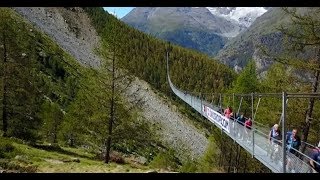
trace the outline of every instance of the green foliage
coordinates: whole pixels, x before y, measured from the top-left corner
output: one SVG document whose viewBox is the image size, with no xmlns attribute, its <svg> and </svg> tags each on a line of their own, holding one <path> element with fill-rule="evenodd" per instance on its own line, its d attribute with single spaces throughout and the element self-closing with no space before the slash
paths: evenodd
<svg viewBox="0 0 320 180">
<path fill-rule="evenodd" d="M 0 158 L 11 158 L 15 155 L 12 153 L 15 149 L 14 146 L 13 147 L 12 142 L 4 138 L 0 138 L 1 142 L 0 140 Z"/>
<path fill-rule="evenodd" d="M 221 50 L 225 44 L 226 40 L 226 39 L 218 35 L 217 35 L 213 32 L 208 31 L 208 32 L 202 30 L 202 31 L 191 29 L 187 29 L 186 27 L 180 26 L 179 27 L 175 29 L 172 31 L 166 31 L 162 32 L 157 36 L 163 39 L 164 39 L 173 43 L 189 49 L 193 49 L 206 54 L 210 56 L 213 56 L 217 54 L 219 50 Z M 158 30 L 162 30 L 165 28 L 158 28 Z M 167 22 L 167 18 L 166 20 L 163 22 Z M 154 31 L 151 33 L 154 34 Z M 161 26 L 164 27 L 166 26 Z"/>
<path fill-rule="evenodd" d="M 49 98 L 49 100 L 58 101 L 64 106 L 67 104 L 67 94 L 71 91 L 66 91 L 64 85 L 64 81 L 70 82 L 69 77 L 61 62 L 66 57 L 60 49 L 44 36 L 34 30 L 33 27 L 23 22 L 21 18 L 11 10 L 7 8 L 1 8 L 0 16 L 7 18 L 2 18 L 0 23 L 2 36 L 2 46 L 6 45 L 6 49 L 2 48 L 0 50 L 2 55 L 0 63 L 4 70 L 1 76 L 5 78 L 1 82 L 1 99 L 4 100 L 4 85 L 6 88 L 6 101 L 2 101 L 1 108 L 1 114 L 6 108 L 8 123 L 8 135 L 24 139 L 30 141 L 35 141 L 40 138 L 39 130 L 42 126 L 43 120 L 41 116 L 40 108 L 43 103 L 44 99 Z M 68 90 L 72 88 L 69 85 Z M 6 58 L 7 62 L 3 62 Z"/>
<path fill-rule="evenodd" d="M 233 86 L 228 92 L 235 93 L 242 93 L 246 94 L 258 92 L 260 91 L 260 84 L 258 80 L 256 69 L 255 61 L 251 60 L 243 70 L 238 76 L 236 80 L 234 81 Z M 241 112 L 244 112 L 248 117 L 249 113 L 252 117 L 251 113 L 251 97 L 244 97 L 243 101 L 241 105 Z M 235 112 L 236 111 L 235 107 L 233 107 Z M 230 102 L 227 103 L 230 104 Z M 241 102 L 236 103 L 237 104 Z"/>
<path fill-rule="evenodd" d="M 116 65 L 128 70 L 132 74 L 143 79 L 152 85 L 154 88 L 175 99 L 177 98 L 171 96 L 172 92 L 170 90 L 167 82 L 165 54 L 167 43 L 140 32 L 128 26 L 111 15 L 107 13 L 101 8 L 84 8 L 92 20 L 94 26 L 97 30 L 102 39 L 102 44 L 104 49 L 99 52 L 107 59 L 111 59 L 114 55 L 116 59 Z M 208 93 L 220 92 L 230 85 L 235 76 L 234 72 L 226 66 L 221 64 L 207 56 L 194 51 L 176 46 L 173 46 L 173 50 L 170 54 L 170 76 L 173 81 L 178 87 L 188 91 L 197 92 L 210 92 Z M 127 139 L 117 137 L 116 131 L 113 138 L 121 140 L 121 145 L 115 145 L 114 148 L 123 151 L 131 151 L 134 149 L 141 149 L 145 155 L 152 151 L 156 151 L 154 147 L 145 151 L 147 146 L 143 145 L 136 140 L 141 138 L 149 139 L 148 130 L 143 134 L 139 134 L 140 131 L 134 131 L 134 128 L 142 129 L 138 122 L 132 123 L 129 117 L 125 125 L 121 126 L 126 128 L 116 128 L 116 130 L 132 130 L 131 132 L 137 135 Z M 119 124 L 126 122 L 118 118 Z M 123 132 L 120 137 L 126 137 Z M 106 62 L 107 67 L 111 66 Z M 191 112 L 189 107 L 189 112 Z"/>
<path fill-rule="evenodd" d="M 41 114 L 40 116 L 43 121 L 44 121 L 42 129 L 44 138 L 50 140 L 50 142 L 55 143 L 57 143 L 57 134 L 60 129 L 60 127 L 64 117 L 64 115 L 59 105 L 55 103 L 48 101 L 44 101 L 44 102 L 41 107 Z"/>
<path fill-rule="evenodd" d="M 219 172 L 218 169 L 218 160 L 220 156 L 223 156 L 223 154 L 219 152 L 219 148 L 216 144 L 217 142 L 215 138 L 214 138 L 212 134 L 208 139 L 209 141 L 209 143 L 205 152 L 202 157 L 196 160 L 191 159 L 190 157 L 188 158 L 186 158 L 186 160 L 180 168 L 179 170 L 180 172 L 189 173 L 199 172 L 203 173 L 214 172 Z"/>
<path fill-rule="evenodd" d="M 10 41 L 6 39 L 7 47 L 7 52 L 10 62 L 6 64 L 0 55 L 0 64 L 1 68 L 6 66 L 7 70 L 5 73 L 1 72 L 1 77 L 7 76 L 7 81 L 0 81 L 1 89 L 1 109 L 0 111 L 2 115 L 4 105 L 2 101 L 4 93 L 3 89 L 5 82 L 8 86 L 8 100 L 5 106 L 12 111 L 8 117 L 8 136 L 20 138 L 34 143 L 39 140 L 46 142 L 65 144 L 76 146 L 83 146 L 95 151 L 103 149 L 106 137 L 107 121 L 109 119 L 110 91 L 108 84 L 110 81 L 110 75 L 106 73 L 106 70 L 101 69 L 95 70 L 82 66 L 66 53 L 48 37 L 40 33 L 27 24 L 12 10 L 8 8 L 2 8 L 0 14 L 7 17 L 0 19 L 1 32 L 4 28 Z M 124 100 L 120 96 L 117 97 L 116 112 L 117 121 L 114 126 L 114 135 L 113 144 L 114 148 L 126 152 L 136 152 L 147 156 L 156 149 L 157 140 L 156 136 L 150 126 L 140 116 L 137 108 L 129 110 Z M 2 56 L 4 49 L 0 48 Z"/>
<path fill-rule="evenodd" d="M 162 152 L 158 153 L 156 157 L 151 161 L 150 166 L 154 168 L 159 168 L 163 169 L 174 170 L 178 168 L 179 162 L 177 158 L 176 159 L 175 154 L 173 150 L 170 150 L 165 152 L 161 151 Z"/>
<path fill-rule="evenodd" d="M 257 92 L 259 91 L 258 86 L 259 88 L 259 84 L 257 76 L 255 61 L 251 60 L 239 75 L 236 80 L 234 85 L 233 92 L 240 93 L 248 93 Z"/>
<path fill-rule="evenodd" d="M 165 56 L 166 44 L 165 42 L 144 34 L 128 26 L 111 15 L 103 11 L 103 8 L 84 8 L 85 10 L 91 18 L 96 29 L 99 29 L 98 33 L 102 37 L 103 41 L 111 47 L 115 44 L 117 45 L 117 51 L 116 56 L 120 61 L 120 65 L 128 70 L 135 75 L 149 82 L 152 86 L 168 95 L 172 95 L 168 86 L 166 74 L 166 65 Z M 221 64 L 207 56 L 194 51 L 176 46 L 173 46 L 173 50 L 170 55 L 170 75 L 175 84 L 179 87 L 185 90 L 199 92 L 220 92 L 226 87 L 230 85 L 235 75 L 233 71 L 226 66 Z"/>
<path fill-rule="evenodd" d="M 41 96 L 38 90 L 35 86 L 39 81 L 39 77 L 36 72 L 37 64 L 34 58 L 34 48 L 31 47 L 35 44 L 31 36 L 30 37 L 25 24 L 21 23 L 15 14 L 11 13 L 9 9 L 3 7 L 0 11 L 0 31 L 1 35 L 0 40 L 2 48 L 0 50 L 1 53 L 0 62 L 2 64 L 3 70 L 1 74 L 1 82 L 2 92 L 1 96 L 2 102 L 1 107 L 2 115 L 1 119 L 10 124 L 8 128 L 7 128 L 5 133 L 10 136 L 13 136 L 28 140 L 33 140 L 39 138 L 37 131 L 40 126 L 40 120 L 37 116 L 38 109 L 37 108 L 41 100 Z"/>
<path fill-rule="evenodd" d="M 9 119 L 9 135 L 16 137 L 33 141 L 39 140 L 62 143 L 67 143 L 74 146 L 83 146 L 92 150 L 103 151 L 110 112 L 110 76 L 105 68 L 94 70 L 79 65 L 75 60 L 65 53 L 53 42 L 47 37 L 34 30 L 30 31 L 31 27 L 25 24 L 12 12 L 8 11 L 12 18 L 1 18 L 0 23 L 3 27 L 8 26 L 12 42 L 9 42 L 9 58 L 19 66 L 10 66 L 8 73 L 10 87 L 10 104 L 15 112 L 31 115 L 33 121 L 28 117 L 20 115 L 12 115 Z M 153 87 L 167 95 L 171 95 L 166 78 L 166 70 L 165 53 L 166 43 L 144 34 L 127 26 L 108 14 L 101 8 L 85 8 L 92 19 L 95 26 L 103 41 L 104 59 L 110 58 L 112 47 L 117 47 L 115 55 L 117 59 L 117 65 L 127 68 L 129 72 L 149 82 Z M 178 169 L 179 163 L 172 150 L 158 153 L 158 141 L 154 131 L 140 115 L 138 108 L 129 109 L 126 102 L 121 96 L 117 96 L 112 148 L 127 153 L 135 152 L 151 160 L 152 167 Z M 185 90 L 196 92 L 207 92 L 211 93 L 227 91 L 236 76 L 234 72 L 225 66 L 220 64 L 204 55 L 174 45 L 170 57 L 170 75 L 175 84 Z M 232 141 L 222 138 L 217 138 L 214 145 L 211 139 L 208 150 L 201 161 L 187 161 L 181 168 L 181 172 L 211 172 L 216 171 L 216 166 L 221 165 L 221 167 L 229 163 L 229 151 L 234 150 L 232 146 L 223 146 L 232 144 Z M 239 76 L 235 82 L 232 92 L 257 92 L 261 89 L 267 89 L 269 83 L 276 87 L 283 84 L 281 82 L 282 70 L 276 81 L 271 79 L 274 75 L 268 75 L 261 88 L 256 76 L 255 67 L 253 61 Z M 188 108 L 183 111 L 192 115 L 198 121 L 202 120 Z M 257 166 L 257 162 L 252 162 L 251 170 Z M 247 159 L 242 157 L 239 162 L 244 164 Z M 223 160 L 218 164 L 219 155 L 223 155 Z M 257 114 L 262 120 L 267 114 Z M 1 82 L 1 99 L 3 94 L 3 82 Z M 27 53 L 26 57 L 20 57 L 21 53 Z M 1 58 L 0 67 L 5 67 Z M 17 89 L 12 85 L 23 85 Z M 109 67 L 106 60 L 104 67 Z M 10 149 L 10 145 L 3 145 L 5 147 Z M 269 108 L 262 111 L 267 113 Z M 215 128 L 209 129 L 212 133 Z"/>
<path fill-rule="evenodd" d="M 37 171 L 37 167 L 32 165 L 26 166 L 21 166 L 19 163 L 10 161 L 5 159 L 0 159 L 0 167 L 4 168 L 2 169 L 10 170 L 16 173 L 16 172 L 25 173 L 35 173 Z"/>
<path fill-rule="evenodd" d="M 187 161 L 180 167 L 179 172 L 186 173 L 193 173 L 197 172 L 198 168 L 197 163 L 196 161 L 189 160 Z"/>
<path fill-rule="evenodd" d="M 292 87 L 294 87 L 292 82 L 296 79 L 292 78 L 294 77 L 290 77 L 291 73 L 285 66 L 285 65 L 278 63 L 274 63 L 268 70 L 266 76 L 262 82 L 263 93 L 264 92 L 274 92 L 289 91 L 293 91 Z"/>
<path fill-rule="evenodd" d="M 199 163 L 199 171 L 202 172 L 211 172 L 217 168 L 218 167 L 218 163 L 217 161 L 219 156 L 221 156 L 221 152 L 219 155 L 218 150 L 218 148 L 216 144 L 215 140 L 212 136 L 207 140 L 209 140 L 209 144 L 207 148 L 205 153 Z"/>
</svg>

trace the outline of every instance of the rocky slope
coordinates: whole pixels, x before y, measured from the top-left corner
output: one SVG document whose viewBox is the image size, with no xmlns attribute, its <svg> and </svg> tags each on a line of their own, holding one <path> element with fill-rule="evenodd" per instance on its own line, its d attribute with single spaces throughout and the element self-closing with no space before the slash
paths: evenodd
<svg viewBox="0 0 320 180">
<path fill-rule="evenodd" d="M 95 67 L 99 66 L 100 62 L 99 58 L 93 53 L 95 47 L 99 46 L 99 38 L 93 27 L 90 27 L 90 20 L 83 12 L 82 8 L 71 8 L 68 10 L 64 8 L 43 8 L 39 7 L 35 8 L 31 8 L 15 7 L 14 9 L 23 16 L 38 27 L 42 31 L 47 34 L 53 39 L 64 49 L 75 57 L 80 63 L 91 66 Z"/>
<path fill-rule="evenodd" d="M 85 65 L 89 65 L 94 67 L 98 67 L 100 63 L 100 58 L 94 54 L 94 49 L 99 46 L 99 38 L 93 27 L 90 24 L 90 20 L 81 8 L 48 8 L 16 7 L 14 9 L 41 30 L 51 37 L 64 49 L 77 59 L 81 63 Z M 125 95 L 129 99 L 132 92 L 136 92 L 136 96 L 144 99 L 143 111 L 142 113 L 144 117 L 150 121 L 150 123 L 157 124 L 161 127 L 160 133 L 164 142 L 168 145 L 177 150 L 181 158 L 187 150 L 190 152 L 191 156 L 195 158 L 201 156 L 204 152 L 208 144 L 207 138 L 193 126 L 187 123 L 187 117 L 173 108 L 171 104 L 152 91 L 148 84 L 144 81 L 136 78 L 134 85 L 130 87 Z"/>
</svg>

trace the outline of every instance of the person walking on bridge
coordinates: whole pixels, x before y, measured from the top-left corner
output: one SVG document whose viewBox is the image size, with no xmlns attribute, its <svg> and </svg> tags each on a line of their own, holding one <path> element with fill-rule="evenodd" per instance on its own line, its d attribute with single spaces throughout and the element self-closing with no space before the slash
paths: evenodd
<svg viewBox="0 0 320 180">
<path fill-rule="evenodd" d="M 299 157 L 299 148 L 301 144 L 301 142 L 300 138 L 297 134 L 297 129 L 294 128 L 291 132 L 287 132 L 286 137 L 286 143 L 287 147 L 286 147 L 288 152 L 292 154 L 288 154 L 287 162 L 287 166 L 289 171 L 294 172 L 296 171 L 295 167 L 296 167 L 294 163 L 293 165 L 293 160 L 295 157 L 293 156 Z"/>
<path fill-rule="evenodd" d="M 291 132 L 287 132 L 286 137 L 287 150 L 291 153 L 297 156 L 298 156 L 299 153 L 298 152 L 299 148 L 301 144 L 301 142 L 300 138 L 297 134 L 297 130 L 295 127 Z"/>
<path fill-rule="evenodd" d="M 315 171 L 319 173 L 320 171 L 320 141 L 318 145 L 316 148 L 315 148 L 311 156 L 311 158 L 309 162 L 312 168 L 314 168 Z"/>
<path fill-rule="evenodd" d="M 228 118 L 229 120 L 232 115 L 232 109 L 229 105 L 226 110 L 225 108 L 224 115 L 224 116 Z"/>
<path fill-rule="evenodd" d="M 243 112 L 241 112 L 239 117 L 237 118 L 237 122 L 243 126 L 244 126 L 245 122 L 245 118 Z M 243 138 L 243 128 L 241 126 L 237 126 L 239 127 L 237 134 L 239 139 L 242 140 Z"/>
<path fill-rule="evenodd" d="M 276 160 L 276 161 L 278 160 L 280 155 L 279 154 L 279 146 L 281 138 L 281 133 L 279 129 L 279 125 L 277 124 L 275 124 L 271 129 L 268 136 L 269 143 L 269 147 L 270 157 L 272 161 Z"/>
<path fill-rule="evenodd" d="M 245 122 L 245 131 L 246 135 L 247 143 L 250 143 L 251 135 L 252 121 L 250 116 Z"/>
<path fill-rule="evenodd" d="M 280 140 L 282 138 L 279 138 L 281 135 L 279 128 L 279 125 L 278 124 L 274 124 L 274 125 L 271 129 L 269 133 L 268 140 L 269 138 L 269 144 L 274 144 L 276 140 Z"/>
</svg>

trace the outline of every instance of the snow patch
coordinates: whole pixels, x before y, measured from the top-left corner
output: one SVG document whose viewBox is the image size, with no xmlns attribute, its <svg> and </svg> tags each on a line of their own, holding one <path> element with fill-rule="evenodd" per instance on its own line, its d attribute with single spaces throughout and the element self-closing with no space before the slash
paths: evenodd
<svg viewBox="0 0 320 180">
<path fill-rule="evenodd" d="M 238 23 L 247 27 L 249 27 L 255 19 L 263 14 L 268 11 L 265 8 L 261 7 L 237 7 L 233 8 L 229 7 L 225 8 L 226 7 L 207 7 L 208 10 L 214 15 L 222 17 L 229 20 L 234 20 L 238 22 Z"/>
</svg>

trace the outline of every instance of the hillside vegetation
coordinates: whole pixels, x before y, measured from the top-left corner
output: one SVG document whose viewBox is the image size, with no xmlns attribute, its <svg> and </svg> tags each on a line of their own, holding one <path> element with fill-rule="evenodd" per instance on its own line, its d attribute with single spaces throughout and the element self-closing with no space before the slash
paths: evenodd
<svg viewBox="0 0 320 180">
<path fill-rule="evenodd" d="M 166 65 L 166 49 L 172 48 L 170 54 L 170 76 L 174 84 L 184 90 L 205 98 L 210 102 L 217 103 L 218 99 L 213 93 L 225 93 L 278 92 L 286 91 L 293 92 L 311 92 L 312 84 L 297 78 L 297 67 L 274 63 L 263 78 L 258 78 L 257 64 L 249 58 L 244 59 L 249 62 L 240 74 L 236 74 L 233 70 L 203 54 L 173 45 L 140 32 L 126 25 L 100 8 L 87 7 L 83 9 L 88 15 L 100 38 L 100 45 L 95 52 L 101 59 L 100 66 L 93 68 L 86 66 L 59 47 L 55 41 L 36 29 L 10 8 L 0 8 L 0 62 L 1 74 L 0 93 L 1 133 L 4 137 L 0 139 L 0 147 L 1 165 L 2 169 L 29 172 L 144 172 L 148 170 L 190 172 L 271 172 L 269 170 L 213 125 L 172 94 L 167 82 Z M 183 151 L 177 148 L 172 148 L 160 140 L 159 129 L 164 128 L 146 121 L 146 117 L 167 122 L 167 126 L 177 127 L 167 129 L 164 134 L 187 134 L 178 131 L 188 131 L 187 135 L 197 137 L 198 142 L 193 138 L 188 142 L 200 150 L 194 154 L 204 152 L 205 138 L 197 134 L 199 130 L 209 138 L 209 144 L 202 157 L 194 158 L 188 150 Z M 281 100 L 273 98 L 261 100 L 255 120 L 266 125 L 266 130 L 279 121 L 281 109 Z M 300 99 L 290 99 L 288 105 L 287 131 L 296 126 L 299 130 L 305 127 L 305 116 L 309 101 Z M 141 98 L 149 89 L 136 89 L 141 92 L 139 99 L 135 96 L 131 99 L 122 95 L 126 90 L 130 91 L 134 90 L 125 86 L 141 86 L 136 83 L 137 76 L 150 84 L 153 95 Z M 310 127 L 308 142 L 314 143 L 318 142 L 319 123 L 316 119 Z M 187 128 L 177 114 L 172 118 L 172 108 L 188 117 L 197 129 Z M 251 117 L 251 98 L 245 98 L 240 111 Z M 234 104 L 231 98 L 223 97 L 223 107 L 230 105 L 238 107 L 239 99 L 235 99 Z M 315 102 L 312 118 L 319 119 L 319 103 Z M 160 113 L 155 117 L 141 112 L 149 109 Z M 109 151 L 111 162 L 103 163 Z M 307 69 L 312 65 L 304 67 L 304 71 L 311 73 L 315 69 Z M 148 101 L 147 105 L 156 107 L 149 108 L 142 105 L 144 100 Z M 167 101 L 171 108 L 163 106 L 162 101 Z M 184 144 L 178 139 L 171 139 L 177 144 Z M 257 105 L 256 98 L 253 106 Z"/>
<path fill-rule="evenodd" d="M 18 144 L 13 143 L 15 147 L 27 145 L 31 148 L 43 148 L 48 152 L 43 155 L 43 159 L 51 159 L 50 163 L 61 163 L 61 158 L 51 158 L 51 152 L 55 153 L 69 147 L 77 149 L 85 148 L 100 161 L 104 160 L 106 131 L 108 127 L 107 121 L 109 117 L 109 102 L 111 95 L 110 89 L 104 85 L 110 82 L 110 75 L 103 68 L 94 70 L 79 63 L 71 56 L 65 52 L 53 41 L 28 23 L 10 8 L 1 8 L 1 43 L 1 68 L 3 69 L 1 85 L 1 124 L 3 136 L 21 139 Z M 157 126 L 151 127 L 140 114 L 139 106 L 126 106 L 127 101 L 119 97 L 115 115 L 117 119 L 114 129 L 112 143 L 112 151 L 127 154 L 134 154 L 143 159 L 144 163 L 151 163 L 152 167 L 168 168 L 173 171 L 182 165 L 176 157 L 176 152 L 167 147 L 163 146 L 156 133 Z M 30 158 L 26 166 L 34 163 L 35 159 L 28 157 L 30 152 L 22 152 L 18 151 L 10 155 L 4 155 L 5 161 L 2 168 L 16 170 L 21 166 L 9 168 L 7 163 L 13 162 L 23 156 Z M 53 169 L 42 170 L 38 168 L 29 170 L 39 172 L 45 171 L 56 172 L 67 172 L 57 166 L 47 165 Z M 5 154 L 13 149 L 10 144 L 12 140 L 7 138 L 8 144 L 4 144 L 0 152 Z M 109 60 L 108 54 L 101 63 L 105 67 Z M 165 74 L 160 78 L 163 79 L 162 90 L 166 88 Z M 160 82 L 155 82 L 153 78 L 153 86 L 160 88 Z M 158 54 L 161 58 L 152 63 L 163 63 L 164 59 Z M 178 51 L 189 52 L 186 50 L 175 47 Z M 163 50 L 165 42 L 159 41 Z M 164 65 L 159 72 L 165 73 Z M 190 53 L 200 57 L 201 55 L 190 51 Z M 139 36 L 146 36 L 136 31 Z M 98 50 L 102 56 L 105 52 Z M 201 61 L 206 60 L 204 55 Z M 63 156 L 67 159 L 72 157 Z M 151 40 L 158 42 L 155 38 Z M 165 93 L 170 94 L 167 89 Z M 117 161 L 115 158 L 110 160 Z"/>
<path fill-rule="evenodd" d="M 49 38 L 27 23 L 10 8 L 0 8 L 1 49 L 1 83 L 1 127 L 3 136 L 21 139 L 23 143 L 27 143 L 33 146 L 42 146 L 42 144 L 50 143 L 56 146 L 84 147 L 102 160 L 103 158 L 108 116 L 108 101 L 110 97 L 110 90 L 100 85 L 101 81 L 108 83 L 108 75 L 99 70 L 94 70 L 81 65 Z M 121 98 L 116 106 L 120 110 L 115 114 L 118 122 L 114 125 L 113 150 L 125 153 L 133 152 L 146 158 L 146 162 L 151 161 L 158 151 L 167 150 L 161 148 L 161 144 L 153 129 L 139 114 L 140 109 L 134 108 L 129 111 Z M 6 153 L 10 148 L 1 148 L 1 153 Z"/>
</svg>

